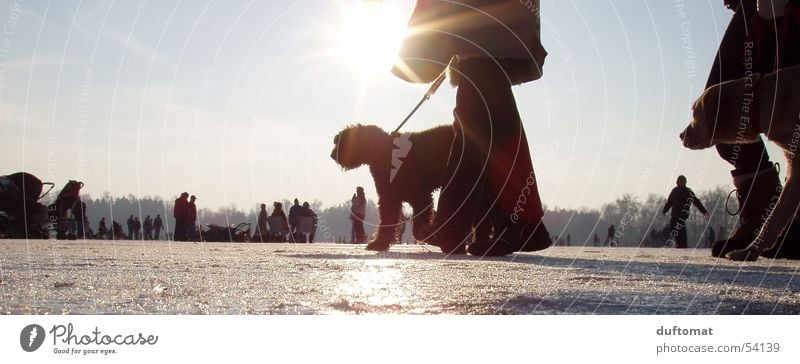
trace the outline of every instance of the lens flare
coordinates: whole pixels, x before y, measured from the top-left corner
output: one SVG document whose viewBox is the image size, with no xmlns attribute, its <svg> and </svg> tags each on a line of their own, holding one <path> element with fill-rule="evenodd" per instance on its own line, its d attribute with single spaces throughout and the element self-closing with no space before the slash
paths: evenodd
<svg viewBox="0 0 800 364">
<path fill-rule="evenodd" d="M 349 61 L 361 69 L 387 71 L 396 61 L 399 47 L 406 33 L 406 25 L 405 20 L 394 1 L 360 1 L 343 6 L 342 11 L 342 21 L 339 32 L 337 49 L 340 57 Z"/>
</svg>

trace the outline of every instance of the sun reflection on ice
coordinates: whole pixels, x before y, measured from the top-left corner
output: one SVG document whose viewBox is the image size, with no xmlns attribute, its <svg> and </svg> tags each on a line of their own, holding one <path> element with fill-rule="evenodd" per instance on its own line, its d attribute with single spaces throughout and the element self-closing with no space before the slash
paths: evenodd
<svg viewBox="0 0 800 364">
<path fill-rule="evenodd" d="M 407 288 L 403 283 L 403 272 L 394 267 L 398 262 L 386 259 L 377 260 L 367 260 L 356 269 L 345 273 L 343 281 L 335 290 L 336 294 L 340 296 L 343 301 L 336 308 L 343 311 L 370 312 L 389 312 L 398 310 L 409 303 Z"/>
</svg>

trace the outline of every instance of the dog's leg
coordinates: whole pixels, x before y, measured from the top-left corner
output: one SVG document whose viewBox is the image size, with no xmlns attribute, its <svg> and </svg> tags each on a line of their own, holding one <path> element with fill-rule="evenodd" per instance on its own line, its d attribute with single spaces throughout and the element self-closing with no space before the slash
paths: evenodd
<svg viewBox="0 0 800 364">
<path fill-rule="evenodd" d="M 791 158 L 787 172 L 788 179 L 770 216 L 765 222 L 755 240 L 745 249 L 734 251 L 728 254 L 729 259 L 737 261 L 755 261 L 763 251 L 769 249 L 775 245 L 779 235 L 788 225 L 792 220 L 797 210 L 800 199 L 800 185 L 800 177 L 795 175 L 800 169 L 793 168 Z"/>
<path fill-rule="evenodd" d="M 433 199 L 431 194 L 429 194 L 409 203 L 413 210 L 413 221 L 412 234 L 416 240 L 423 241 L 427 238 L 427 233 L 429 233 L 433 218 Z"/>
<path fill-rule="evenodd" d="M 402 209 L 402 201 L 393 197 L 380 196 L 378 204 L 379 220 L 379 225 L 375 240 L 369 242 L 366 249 L 376 251 L 383 251 L 388 250 L 391 244 L 395 239 L 398 228 Z"/>
</svg>

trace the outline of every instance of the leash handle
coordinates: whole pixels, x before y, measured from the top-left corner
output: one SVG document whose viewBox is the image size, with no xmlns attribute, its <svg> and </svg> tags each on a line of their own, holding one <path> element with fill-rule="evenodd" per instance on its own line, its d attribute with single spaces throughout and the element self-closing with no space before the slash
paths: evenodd
<svg viewBox="0 0 800 364">
<path fill-rule="evenodd" d="M 432 95 L 434 95 L 445 79 L 446 77 L 446 68 L 433 82 L 428 90 L 422 98 L 412 110 L 394 131 L 393 134 L 397 134 L 399 131 L 421 106 L 425 101 L 429 100 Z"/>
</svg>

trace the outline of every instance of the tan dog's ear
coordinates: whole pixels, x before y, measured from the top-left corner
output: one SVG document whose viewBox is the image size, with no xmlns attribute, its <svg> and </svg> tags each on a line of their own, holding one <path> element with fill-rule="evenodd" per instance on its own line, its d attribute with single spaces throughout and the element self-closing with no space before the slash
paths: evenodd
<svg viewBox="0 0 800 364">
<path fill-rule="evenodd" d="M 711 88 L 710 88 L 705 91 L 698 100 L 697 103 L 700 111 L 703 111 L 699 114 L 706 120 L 702 120 L 705 122 L 709 121 L 713 123 L 716 111 L 711 108 L 707 107 L 711 102 L 707 101 L 711 98 L 712 93 L 710 92 Z"/>
<path fill-rule="evenodd" d="M 723 111 L 718 108 L 719 103 L 720 91 L 719 85 L 714 85 L 706 90 L 699 101 L 702 109 L 702 114 L 705 119 L 704 122 L 709 132 L 715 130 L 718 122 L 723 113 Z"/>
<path fill-rule="evenodd" d="M 703 97 L 705 96 L 705 92 L 699 96 L 698 97 L 694 102 L 691 109 L 693 118 L 692 122 L 698 121 L 698 122 L 702 120 L 697 120 L 697 116 L 701 116 L 704 117 L 703 104 Z"/>
</svg>

